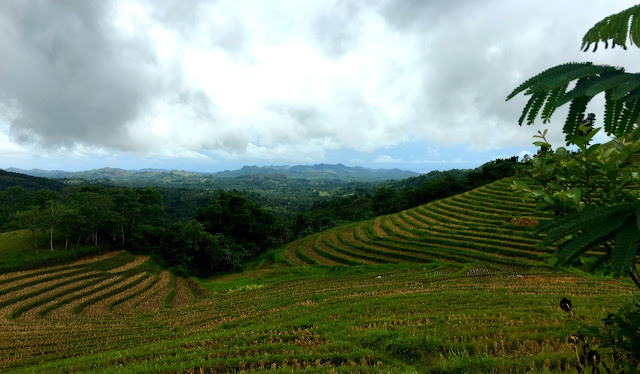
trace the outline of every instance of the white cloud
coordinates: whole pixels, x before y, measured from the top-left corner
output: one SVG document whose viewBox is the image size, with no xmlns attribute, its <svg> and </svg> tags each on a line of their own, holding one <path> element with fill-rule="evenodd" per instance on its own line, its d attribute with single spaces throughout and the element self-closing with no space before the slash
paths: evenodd
<svg viewBox="0 0 640 374">
<path fill-rule="evenodd" d="M 404 163 L 405 161 L 401 159 L 397 159 L 392 157 L 388 155 L 380 155 L 382 156 L 378 156 L 374 161 L 374 162 L 379 163 Z"/>
<path fill-rule="evenodd" d="M 519 159 L 523 159 L 526 156 L 532 157 L 533 154 L 530 151 L 526 150 L 522 150 L 518 155 Z"/>
<path fill-rule="evenodd" d="M 30 149 L 23 145 L 18 144 L 12 141 L 8 135 L 0 130 L 0 159 L 25 159 L 30 158 Z"/>
<path fill-rule="evenodd" d="M 515 124 L 526 99 L 521 96 L 505 104 L 505 97 L 518 83 L 552 65 L 573 60 L 595 60 L 601 63 L 633 66 L 634 51 L 607 50 L 587 55 L 578 51 L 581 35 L 594 21 L 634 4 L 630 1 L 593 1 L 587 8 L 568 2 L 518 2 L 507 0 L 476 2 L 345 2 L 319 0 L 315 1 L 274 1 L 175 3 L 129 1 L 38 5 L 29 2 L 0 7 L 0 20 L 8 30 L 0 43 L 6 62 L 0 69 L 0 108 L 10 108 L 15 115 L 8 119 L 14 138 L 2 138 L 2 153 L 20 154 L 36 143 L 40 152 L 55 154 L 70 153 L 74 158 L 89 153 L 104 156 L 123 153 L 152 157 L 206 160 L 211 154 L 229 160 L 316 162 L 339 148 L 370 154 L 409 141 L 430 143 L 426 158 L 438 158 L 438 147 L 463 144 L 474 150 L 486 151 L 508 146 L 528 147 L 537 128 Z M 555 146 L 563 143 L 562 124 L 565 111 L 559 110 L 550 126 L 549 139 Z M 384 154 L 374 160 L 378 163 L 411 163 L 410 157 L 395 158 Z M 601 119 L 602 99 L 591 105 Z M 17 10 L 26 17 L 14 17 Z"/>
</svg>

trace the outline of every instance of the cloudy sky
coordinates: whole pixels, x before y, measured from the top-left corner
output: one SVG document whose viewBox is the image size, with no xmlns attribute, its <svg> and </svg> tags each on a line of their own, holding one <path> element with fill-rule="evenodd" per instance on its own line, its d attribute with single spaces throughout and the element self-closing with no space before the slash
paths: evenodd
<svg viewBox="0 0 640 374">
<path fill-rule="evenodd" d="M 505 102 L 506 95 L 523 80 L 555 64 L 572 61 L 586 61 L 623 66 L 637 72 L 638 49 L 600 50 L 596 53 L 578 51 L 583 33 L 599 19 L 634 5 L 634 1 L 590 0 L 588 5 L 578 0 L 374 0 L 138 1 L 41 1 L 5 0 L 0 3 L 0 169 L 9 167 L 78 170 L 110 166 L 134 169 L 150 167 L 205 171 L 233 169 L 246 165 L 340 163 L 377 168 L 399 168 L 423 172 L 438 169 L 473 167 L 492 159 L 533 151 L 532 136 L 542 125 L 519 127 L 517 121 L 526 97 Z M 549 127 L 554 144 L 561 145 L 564 111 L 558 111 Z M 592 110 L 601 118 L 602 100 L 595 100 Z"/>
</svg>

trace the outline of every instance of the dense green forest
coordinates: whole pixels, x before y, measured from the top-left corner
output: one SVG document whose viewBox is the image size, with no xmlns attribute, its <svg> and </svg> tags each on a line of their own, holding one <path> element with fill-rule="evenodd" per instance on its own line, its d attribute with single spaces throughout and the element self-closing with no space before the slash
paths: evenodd
<svg viewBox="0 0 640 374">
<path fill-rule="evenodd" d="M 54 180 L 42 177 L 36 177 L 18 173 L 6 171 L 0 169 L 0 191 L 14 186 L 20 186 L 28 190 L 47 189 L 60 191 L 65 188 L 65 184 L 59 181 Z"/>
<path fill-rule="evenodd" d="M 55 181 L 7 172 L 13 185 L 0 191 L 0 228 L 4 231 L 27 228 L 32 234 L 34 251 L 63 250 L 70 247 L 123 248 L 135 253 L 153 255 L 157 262 L 183 276 L 205 276 L 216 272 L 233 270 L 246 261 L 298 238 L 342 224 L 396 212 L 460 193 L 515 174 L 521 165 L 516 157 L 489 162 L 474 170 L 437 171 L 403 180 L 383 183 L 349 182 L 295 179 L 280 175 L 255 175 L 228 179 L 241 182 L 234 187 L 248 187 L 229 191 L 186 187 L 176 188 L 126 187 L 98 184 L 64 186 Z M 42 241 L 41 233 L 47 233 L 47 243 Z"/>
</svg>

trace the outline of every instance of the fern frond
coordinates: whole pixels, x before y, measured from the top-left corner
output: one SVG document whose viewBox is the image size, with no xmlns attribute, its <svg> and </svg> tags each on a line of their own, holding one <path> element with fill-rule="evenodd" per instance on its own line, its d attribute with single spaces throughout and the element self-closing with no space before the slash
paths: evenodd
<svg viewBox="0 0 640 374">
<path fill-rule="evenodd" d="M 626 102 L 634 100 L 639 97 L 640 97 L 640 88 L 637 89 L 632 91 L 628 93 L 628 95 L 624 97 L 622 101 Z"/>
<path fill-rule="evenodd" d="M 611 267 L 612 275 L 616 277 L 627 275 L 632 262 L 636 256 L 640 242 L 640 232 L 637 224 L 635 215 L 630 215 L 619 229 L 615 237 L 615 244 L 612 251 L 610 264 Z"/>
<path fill-rule="evenodd" d="M 637 9 L 634 13 L 632 22 L 630 28 L 630 43 L 637 45 L 640 45 L 640 9 Z"/>
<path fill-rule="evenodd" d="M 613 206 L 590 209 L 586 209 L 548 222 L 540 225 L 534 230 L 534 234 L 538 234 L 552 229 L 541 242 L 545 245 L 551 244 L 571 233 L 575 231 L 580 230 L 595 224 L 601 221 L 606 221 L 621 217 L 627 217 L 638 209 L 638 204 L 627 203 Z"/>
<path fill-rule="evenodd" d="M 575 68 L 565 71 L 549 74 L 542 80 L 530 88 L 531 91 L 548 90 L 575 80 L 590 76 L 601 75 L 623 71 L 623 69 L 607 65 L 588 65 L 586 64 L 582 66 L 576 66 Z"/>
<path fill-rule="evenodd" d="M 535 86 L 541 81 L 548 79 L 549 76 L 554 76 L 583 66 L 594 65 L 590 62 L 586 62 L 584 63 L 568 63 L 556 66 L 548 69 L 527 80 L 515 89 L 507 96 L 506 101 L 507 101 L 514 97 L 521 92 L 527 90 L 531 87 Z"/>
<path fill-rule="evenodd" d="M 547 99 L 547 101 L 542 112 L 541 116 L 544 124 L 550 121 L 550 118 L 555 111 L 558 106 L 556 104 L 560 96 L 564 94 L 569 84 L 567 83 L 551 90 Z"/>
<path fill-rule="evenodd" d="M 615 217 L 605 220 L 599 219 L 597 223 L 587 227 L 576 237 L 560 245 L 558 249 L 556 266 L 563 266 L 571 263 L 581 255 L 595 246 L 604 241 L 613 234 L 615 230 L 621 226 L 625 222 L 626 216 Z"/>
<path fill-rule="evenodd" d="M 549 94 L 548 92 L 541 92 L 533 95 L 535 100 L 532 104 L 531 108 L 527 117 L 527 125 L 533 124 L 537 115 L 542 107 L 543 104 L 547 98 Z"/>
<path fill-rule="evenodd" d="M 593 81 L 599 78 L 598 76 L 591 76 L 589 77 L 585 77 L 578 80 L 574 88 L 566 93 L 558 99 L 557 104 L 558 107 L 566 103 L 582 96 L 586 96 L 586 92 L 590 86 Z"/>
<path fill-rule="evenodd" d="M 518 121 L 519 125 L 521 126 L 529 111 L 532 106 L 537 99 L 538 98 L 534 95 L 535 96 L 531 96 L 524 108 L 520 117 Z"/>
<path fill-rule="evenodd" d="M 619 121 L 623 106 L 623 103 L 619 101 L 615 101 L 611 99 L 611 91 L 605 91 L 605 102 L 604 125 L 604 129 L 607 134 L 611 134 L 615 133 L 616 128 Z"/>
<path fill-rule="evenodd" d="M 629 36 L 629 41 L 631 45 L 635 44 L 637 47 L 640 40 L 637 31 L 638 26 L 637 24 L 640 20 L 640 5 L 636 5 L 632 7 L 616 14 L 608 16 L 594 25 L 584 36 L 582 42 L 581 50 L 587 51 L 591 44 L 595 44 L 594 52 L 596 50 L 599 42 L 604 42 L 606 49 L 610 40 L 615 44 L 619 45 L 626 49 L 627 36 Z M 629 30 L 629 23 L 631 19 L 631 26 Z"/>
<path fill-rule="evenodd" d="M 619 100 L 621 99 L 630 92 L 640 87 L 640 75 L 636 74 L 630 74 L 626 73 L 627 77 L 627 80 L 621 84 L 615 87 L 613 91 L 611 96 L 612 100 Z"/>
<path fill-rule="evenodd" d="M 619 72 L 602 75 L 598 77 L 597 81 L 592 82 L 591 84 L 585 92 L 586 96 L 594 96 L 601 92 L 609 90 L 622 84 L 629 80 L 629 76 L 621 71 Z"/>
<path fill-rule="evenodd" d="M 582 124 L 584 117 L 584 113 L 588 104 L 592 97 L 586 96 L 582 96 L 575 99 L 571 102 L 569 110 L 565 124 L 563 128 L 563 132 L 565 133 L 565 140 L 567 144 L 571 144 L 575 135 L 578 133 L 578 129 Z"/>
<path fill-rule="evenodd" d="M 635 99 L 624 103 L 624 108 L 622 113 L 621 118 L 616 129 L 614 133 L 622 135 L 630 131 L 640 116 L 640 97 Z"/>
</svg>

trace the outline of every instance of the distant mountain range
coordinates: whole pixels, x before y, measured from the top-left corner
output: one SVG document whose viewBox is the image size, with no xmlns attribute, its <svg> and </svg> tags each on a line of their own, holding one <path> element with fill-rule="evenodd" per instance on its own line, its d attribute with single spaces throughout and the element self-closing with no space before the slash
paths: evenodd
<svg viewBox="0 0 640 374">
<path fill-rule="evenodd" d="M 264 175 L 281 174 L 292 178 L 309 179 L 324 179 L 331 180 L 335 179 L 355 181 L 373 181 L 392 180 L 402 179 L 419 175 L 419 173 L 397 169 L 371 169 L 357 166 L 355 167 L 349 167 L 342 164 L 333 165 L 331 164 L 314 164 L 316 165 L 276 166 L 245 166 L 239 170 L 229 171 L 229 170 L 212 174 L 217 177 L 234 177 L 248 175 Z"/>
<path fill-rule="evenodd" d="M 26 170 L 14 168 L 7 168 L 8 172 L 20 173 L 32 176 L 59 179 L 142 184 L 175 184 L 199 182 L 220 178 L 230 178 L 246 176 L 264 176 L 281 175 L 291 178 L 317 180 L 338 180 L 348 182 L 367 182 L 393 180 L 399 180 L 420 175 L 419 173 L 397 169 L 372 169 L 361 167 L 351 167 L 340 164 L 335 165 L 327 164 L 315 164 L 317 165 L 275 166 L 245 166 L 238 170 L 229 170 L 213 173 L 208 173 L 162 169 L 151 169 L 129 170 L 114 168 L 105 168 L 76 172 L 72 172 L 57 170 L 52 171 L 37 169 Z"/>
</svg>

